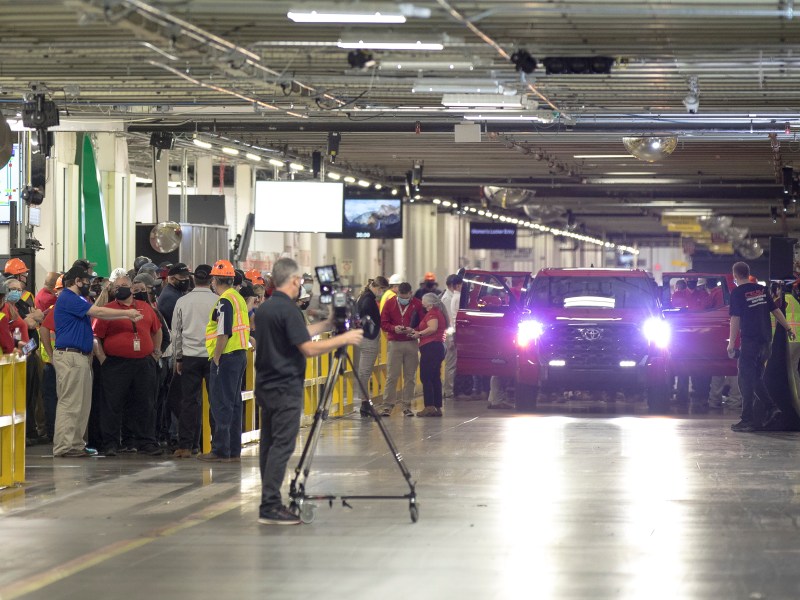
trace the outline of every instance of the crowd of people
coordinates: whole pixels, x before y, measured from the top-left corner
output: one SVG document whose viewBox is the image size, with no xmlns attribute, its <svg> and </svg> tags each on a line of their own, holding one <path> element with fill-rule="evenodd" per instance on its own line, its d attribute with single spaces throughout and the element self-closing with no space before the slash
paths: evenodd
<svg viewBox="0 0 800 600">
<path fill-rule="evenodd" d="M 252 339 L 251 317 L 270 291 L 268 283 L 256 269 L 244 273 L 225 260 L 191 270 L 184 263 L 155 265 L 148 257 L 138 257 L 133 269 L 115 268 L 107 279 L 94 275 L 92 263 L 79 259 L 64 273 L 48 273 L 35 297 L 27 289 L 29 269 L 20 258 L 7 261 L 0 279 L 0 345 L 3 353 L 26 354 L 27 445 L 52 443 L 54 457 L 115 456 L 122 453 L 157 456 L 169 451 L 177 458 L 197 457 L 207 461 L 239 461 L 240 446 L 241 414 L 233 400 L 241 389 L 246 360 L 245 352 Z M 200 454 L 200 430 L 203 381 L 211 400 L 214 428 L 211 453 Z"/>
</svg>

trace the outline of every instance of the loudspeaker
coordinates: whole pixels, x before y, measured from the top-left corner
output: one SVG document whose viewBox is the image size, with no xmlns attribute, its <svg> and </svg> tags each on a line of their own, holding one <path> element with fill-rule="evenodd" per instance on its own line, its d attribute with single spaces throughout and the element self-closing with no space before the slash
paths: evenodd
<svg viewBox="0 0 800 600">
<path fill-rule="evenodd" d="M 796 238 L 771 237 L 770 242 L 769 269 L 769 274 L 770 280 L 795 280 L 793 265 L 794 261 L 794 247 L 797 242 Z"/>
</svg>

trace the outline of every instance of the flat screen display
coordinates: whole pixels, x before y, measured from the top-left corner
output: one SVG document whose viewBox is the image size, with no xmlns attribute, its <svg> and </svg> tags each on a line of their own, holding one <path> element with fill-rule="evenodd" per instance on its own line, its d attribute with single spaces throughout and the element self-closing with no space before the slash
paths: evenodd
<svg viewBox="0 0 800 600">
<path fill-rule="evenodd" d="M 340 183 L 332 183 L 297 181 L 257 181 L 255 191 L 255 231 L 262 231 L 342 233 L 344 185 Z"/>
<path fill-rule="evenodd" d="M 398 198 L 345 198 L 344 203 L 343 226 L 341 235 L 335 234 L 328 237 L 337 238 L 364 239 L 394 239 L 403 237 L 402 200 Z"/>
<path fill-rule="evenodd" d="M 483 249 L 516 250 L 517 246 L 517 226 L 513 224 L 472 222 L 470 224 L 470 249 L 474 250 Z"/>
<path fill-rule="evenodd" d="M 19 172 L 19 164 L 18 159 L 19 149 L 18 144 L 12 144 L 12 156 L 7 165 L 0 170 L 0 223 L 7 224 L 10 222 L 10 212 L 9 203 L 13 200 L 18 202 L 20 193 Z"/>
</svg>

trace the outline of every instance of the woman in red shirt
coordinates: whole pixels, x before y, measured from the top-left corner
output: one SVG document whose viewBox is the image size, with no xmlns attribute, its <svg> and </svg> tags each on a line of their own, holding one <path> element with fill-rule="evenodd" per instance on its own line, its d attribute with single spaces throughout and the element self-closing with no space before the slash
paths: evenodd
<svg viewBox="0 0 800 600">
<path fill-rule="evenodd" d="M 445 349 L 444 342 L 449 324 L 446 310 L 438 295 L 431 293 L 426 293 L 422 298 L 422 305 L 427 312 L 411 337 L 419 340 L 420 362 L 420 379 L 423 387 L 424 409 L 418 412 L 416 416 L 421 417 L 442 417 L 442 392 L 441 365 L 445 355 Z"/>
</svg>

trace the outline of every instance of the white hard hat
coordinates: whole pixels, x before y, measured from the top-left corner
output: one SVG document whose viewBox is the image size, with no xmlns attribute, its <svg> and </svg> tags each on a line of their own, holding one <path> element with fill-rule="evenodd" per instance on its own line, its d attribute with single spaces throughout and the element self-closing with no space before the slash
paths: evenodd
<svg viewBox="0 0 800 600">
<path fill-rule="evenodd" d="M 402 283 L 403 283 L 403 279 L 401 275 L 396 273 L 390 276 L 389 281 L 389 285 L 398 285 Z"/>
</svg>

